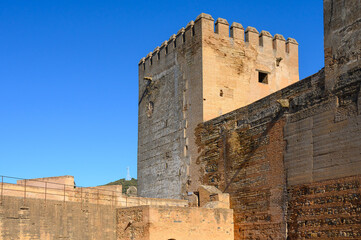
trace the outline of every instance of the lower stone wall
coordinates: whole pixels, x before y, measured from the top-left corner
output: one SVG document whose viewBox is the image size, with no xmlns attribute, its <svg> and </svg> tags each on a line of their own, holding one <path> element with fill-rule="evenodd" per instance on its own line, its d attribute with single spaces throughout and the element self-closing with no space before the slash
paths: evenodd
<svg viewBox="0 0 361 240">
<path fill-rule="evenodd" d="M 293 186 L 288 191 L 289 200 L 288 209 L 288 236 L 292 239 L 361 239 L 361 175 L 350 177 L 318 182 L 310 184 Z"/>
<path fill-rule="evenodd" d="M 82 239 L 86 240 L 99 239 L 116 240 L 116 217 L 115 219 L 116 210 L 115 206 L 107 205 L 84 203 L 49 200 L 46 201 L 38 199 L 25 199 L 17 197 L 6 196 L 2 196 L 2 201 L 0 207 L 0 240 L 11 240 L 15 239 L 30 240 L 39 239 L 43 240 L 64 239 Z"/>
<path fill-rule="evenodd" d="M 359 211 L 361 205 L 359 180 L 348 182 L 347 177 L 361 175 L 361 69 L 354 69 L 343 76 L 344 79 L 351 79 L 352 83 L 335 88 L 332 92 L 325 90 L 324 70 L 249 105 L 199 125 L 196 132 L 200 155 L 197 161 L 201 170 L 202 184 L 215 186 L 222 191 L 230 194 L 231 206 L 234 211 L 235 239 L 291 239 L 316 238 L 324 239 L 353 238 L 359 239 L 361 215 Z M 316 198 L 314 206 L 302 206 L 302 201 Z M 333 213 L 316 218 L 317 211 L 325 211 L 324 208 Z M 323 195 L 319 192 L 308 193 L 308 189 L 318 189 L 327 191 Z M 333 183 L 337 187 L 330 187 Z M 352 185 L 352 189 L 347 189 Z"/>
<path fill-rule="evenodd" d="M 189 240 L 193 239 L 202 240 L 234 240 L 233 215 L 233 210 L 224 208 L 207 208 L 152 206 L 140 206 L 138 207 L 121 208 L 117 209 L 117 240 Z"/>
</svg>

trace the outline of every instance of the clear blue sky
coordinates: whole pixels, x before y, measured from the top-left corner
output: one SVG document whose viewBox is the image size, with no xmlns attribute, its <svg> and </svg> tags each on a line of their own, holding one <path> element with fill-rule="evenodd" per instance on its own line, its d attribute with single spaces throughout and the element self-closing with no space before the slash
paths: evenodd
<svg viewBox="0 0 361 240">
<path fill-rule="evenodd" d="M 30 178 L 65 175 L 75 175 L 77 185 L 88 186 L 103 184 L 126 176 L 126 167 L 130 166 L 131 176 L 136 178 L 137 146 L 137 135 L 138 61 L 202 12 L 211 14 L 215 20 L 219 17 L 226 18 L 229 23 L 240 22 L 244 27 L 252 26 L 260 30 L 268 30 L 272 35 L 279 33 L 287 37 L 296 38 L 300 45 L 299 50 L 300 79 L 306 77 L 316 72 L 324 66 L 323 57 L 323 44 L 322 1 L 309 0 L 301 1 L 265 1 L 215 1 L 211 0 L 193 1 L 161 1 L 69 0 L 56 1 L 46 0 L 0 0 L 0 170 L 0 175 L 5 175 Z"/>
</svg>

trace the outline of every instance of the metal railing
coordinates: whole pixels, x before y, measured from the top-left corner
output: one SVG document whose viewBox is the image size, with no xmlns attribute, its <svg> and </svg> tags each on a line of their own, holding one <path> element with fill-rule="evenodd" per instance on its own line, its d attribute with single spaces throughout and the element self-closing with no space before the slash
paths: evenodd
<svg viewBox="0 0 361 240">
<path fill-rule="evenodd" d="M 47 201 L 54 200 L 65 202 L 67 201 L 72 202 L 80 202 L 82 207 L 85 203 L 121 206 L 127 206 L 127 198 L 122 198 L 122 192 L 107 189 L 107 186 L 91 187 L 84 187 L 54 182 L 45 181 L 33 179 L 26 179 L 0 175 L 1 179 L 0 200 L 2 205 L 6 196 L 18 197 L 23 199 L 24 206 L 26 203 L 27 199 L 42 199 L 46 203 Z"/>
</svg>

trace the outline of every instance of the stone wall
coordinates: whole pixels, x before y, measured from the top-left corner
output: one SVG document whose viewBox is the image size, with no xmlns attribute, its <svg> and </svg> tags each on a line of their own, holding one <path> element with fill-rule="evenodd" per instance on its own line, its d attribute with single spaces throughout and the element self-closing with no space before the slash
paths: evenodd
<svg viewBox="0 0 361 240">
<path fill-rule="evenodd" d="M 288 233 L 291 239 L 344 239 L 361 239 L 361 176 L 354 177 L 338 178 L 335 180 L 322 181 L 310 184 L 297 185 L 289 189 L 288 222 L 289 222 Z"/>
<path fill-rule="evenodd" d="M 187 200 L 132 197 L 122 195 L 122 186 L 117 185 L 82 188 L 74 188 L 74 185 L 61 184 L 60 182 L 44 182 L 43 179 L 29 179 L 18 181 L 18 184 L 0 183 L 0 240 L 21 239 L 39 239 L 43 240 L 62 239 L 107 239 L 111 240 L 116 238 L 116 228 L 115 219 L 116 209 L 120 207 L 149 206 L 167 206 L 188 207 Z M 67 176 L 63 179 L 75 179 L 71 176 Z"/>
<path fill-rule="evenodd" d="M 54 201 L 54 200 L 43 201 L 38 199 L 26 199 L 15 197 L 3 196 L 3 200 L 0 206 L 0 239 L 5 240 L 20 239 L 24 240 L 37 239 L 45 240 L 62 239 L 84 239 L 91 240 L 99 239 L 116 240 L 116 217 L 115 219 L 116 210 L 115 206 L 108 205 L 92 204 L 88 203 L 84 204 L 73 202 Z"/>
<path fill-rule="evenodd" d="M 203 178 L 203 184 L 214 185 L 231 196 L 231 207 L 234 211 L 235 217 L 235 239 L 271 238 L 285 239 L 287 235 L 286 223 L 290 226 L 295 226 L 299 220 L 291 217 L 287 219 L 287 208 L 290 213 L 297 211 L 297 195 L 293 190 L 301 188 L 304 184 L 319 185 L 321 181 L 330 180 L 342 183 L 344 177 L 361 176 L 361 115 L 360 100 L 361 69 L 353 69 L 342 75 L 342 79 L 353 79 L 344 85 L 336 87 L 330 93 L 325 87 L 324 70 L 245 107 L 201 124 L 197 130 L 198 144 L 201 154 L 198 162 Z M 346 221 L 336 229 L 354 234 L 358 234 L 354 227 L 356 222 Z M 333 211 L 335 218 L 341 219 L 343 213 L 333 209 L 333 204 L 323 206 L 321 202 L 317 207 L 326 207 Z M 356 208 L 361 204 L 360 200 L 357 196 L 351 199 Z M 355 184 L 356 192 L 360 190 L 360 185 Z M 343 192 L 333 192 L 342 196 Z M 322 231 L 322 227 L 312 229 Z M 298 234 L 310 234 L 294 231 Z M 325 233 L 326 238 L 332 236 Z"/>
<path fill-rule="evenodd" d="M 188 240 L 192 239 L 205 240 L 233 240 L 233 210 L 224 208 L 220 209 L 194 208 L 164 207 L 160 207 L 143 206 L 139 207 L 127 208 L 117 210 L 117 240 Z"/>
<path fill-rule="evenodd" d="M 200 25 L 192 22 L 184 29 L 183 27 L 179 32 L 161 45 L 140 62 L 139 67 L 139 103 L 138 126 L 138 194 L 143 197 L 176 198 L 182 198 L 186 192 L 185 188 L 189 169 L 189 159 L 187 146 L 189 142 L 187 129 L 192 128 L 194 124 L 202 121 L 201 66 L 201 46 L 200 42 L 201 30 Z M 199 103 L 190 105 L 188 102 Z"/>
<path fill-rule="evenodd" d="M 330 90 L 337 86 L 345 84 L 345 81 L 351 82 L 354 80 L 340 77 L 350 70 L 361 67 L 361 18 L 360 11 L 361 13 L 361 0 L 353 0 L 349 1 L 341 0 L 324 0 L 324 42 L 325 64 L 326 75 L 327 79 L 326 86 Z"/>
<path fill-rule="evenodd" d="M 139 66 L 138 168 L 139 189 L 139 195 L 145 197 L 178 198 L 184 198 L 187 192 L 194 192 L 200 184 L 199 170 L 196 161 L 198 154 L 195 142 L 194 129 L 200 123 L 246 105 L 286 86 L 298 80 L 298 43 L 292 38 L 285 40 L 283 36 L 279 34 L 273 36 L 267 31 L 258 32 L 255 28 L 248 27 L 245 31 L 240 23 L 234 23 L 230 26 L 226 20 L 220 18 L 215 22 L 211 15 L 201 13 L 196 19 L 183 28 L 140 61 Z M 262 72 L 268 79 L 260 83 L 259 77 Z"/>
</svg>

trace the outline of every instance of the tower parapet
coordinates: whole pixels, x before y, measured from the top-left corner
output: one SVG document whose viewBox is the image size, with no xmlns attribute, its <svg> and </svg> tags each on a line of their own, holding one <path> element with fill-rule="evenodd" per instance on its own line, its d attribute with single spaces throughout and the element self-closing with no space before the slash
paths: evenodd
<svg viewBox="0 0 361 240">
<path fill-rule="evenodd" d="M 288 38 L 286 41 L 282 34 L 275 34 L 273 37 L 268 31 L 262 30 L 260 33 L 256 28 L 249 26 L 245 30 L 241 23 L 233 22 L 230 26 L 226 19 L 218 18 L 215 22 L 211 15 L 202 13 L 193 21 L 190 21 L 186 26 L 181 28 L 177 33 L 172 35 L 169 39 L 165 41 L 159 46 L 155 48 L 153 52 L 149 53 L 146 57 L 141 59 L 139 63 L 139 68 L 144 70 L 153 66 L 153 64 L 157 64 L 159 59 L 166 56 L 174 51 L 174 49 L 181 48 L 195 37 L 201 38 L 203 34 L 208 31 L 213 31 L 214 34 L 220 37 L 227 38 L 231 41 L 239 41 L 247 47 L 253 46 L 254 47 L 258 47 L 259 51 L 268 51 L 272 52 L 274 57 L 284 56 L 290 58 L 298 58 L 298 42 L 293 38 Z M 196 31 L 201 34 L 195 34 Z"/>
</svg>

